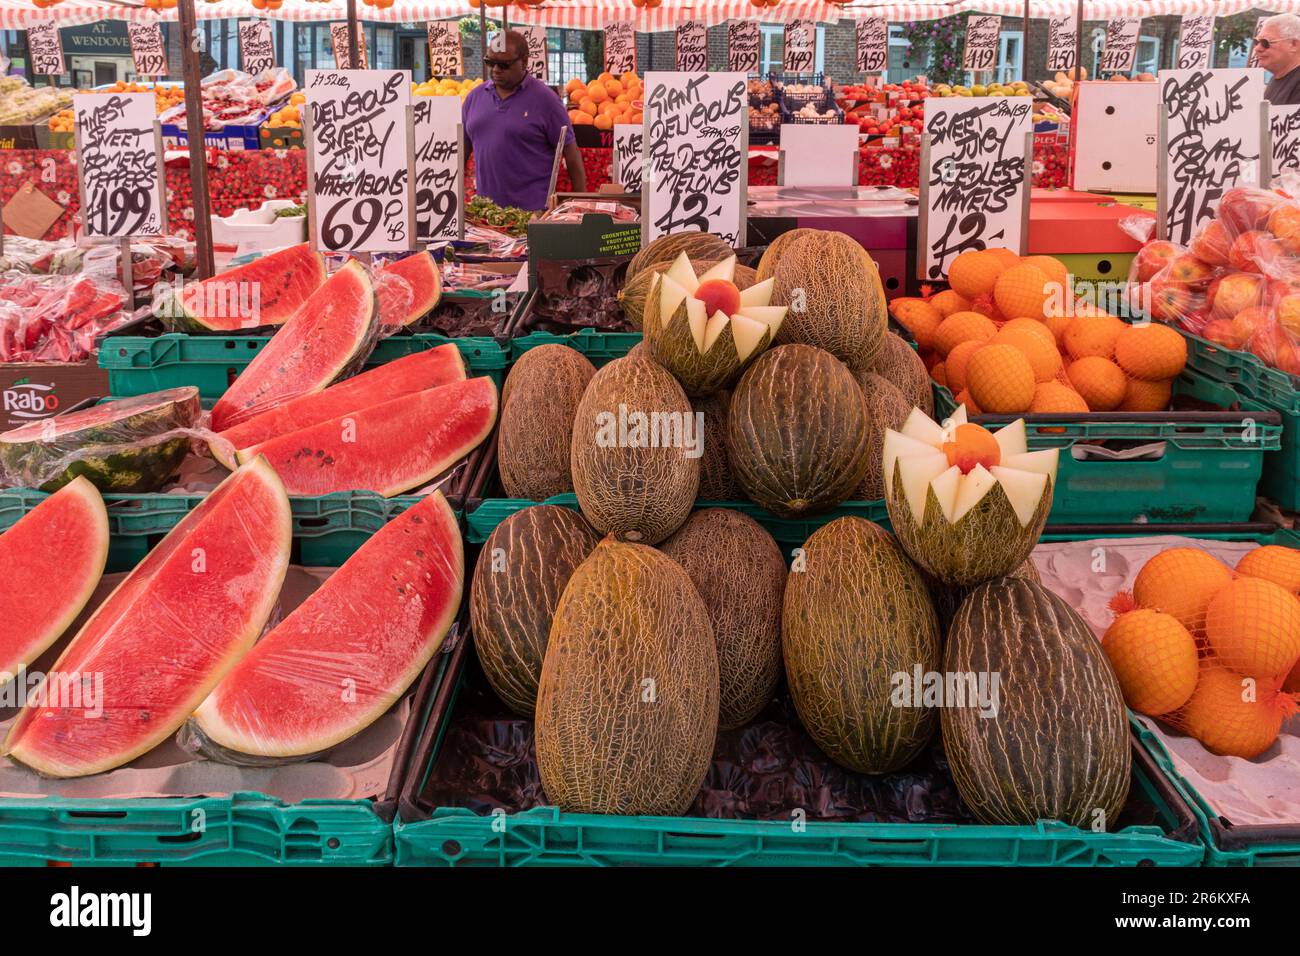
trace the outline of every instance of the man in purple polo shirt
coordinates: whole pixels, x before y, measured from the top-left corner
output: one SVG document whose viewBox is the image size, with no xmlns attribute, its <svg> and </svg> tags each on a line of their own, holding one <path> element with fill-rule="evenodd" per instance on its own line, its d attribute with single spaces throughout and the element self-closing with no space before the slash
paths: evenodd
<svg viewBox="0 0 1300 956">
<path fill-rule="evenodd" d="M 531 210 L 545 209 L 556 147 L 562 136 L 565 142 L 564 155 L 573 191 L 586 191 L 585 173 L 566 110 L 556 93 L 528 72 L 528 46 L 526 38 L 516 31 L 507 31 L 494 37 L 484 62 L 490 69 L 492 82 L 478 86 L 464 99 L 462 123 L 468 149 L 474 153 L 476 190 L 499 205 Z"/>
</svg>

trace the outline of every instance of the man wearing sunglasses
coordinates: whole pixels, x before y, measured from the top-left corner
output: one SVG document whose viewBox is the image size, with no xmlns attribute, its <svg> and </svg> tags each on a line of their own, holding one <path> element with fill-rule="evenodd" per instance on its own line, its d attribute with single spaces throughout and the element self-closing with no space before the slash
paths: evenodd
<svg viewBox="0 0 1300 956">
<path fill-rule="evenodd" d="M 476 87 L 464 100 L 462 115 L 467 151 L 474 153 L 476 191 L 500 205 L 535 211 L 545 209 L 557 142 L 564 138 L 564 157 L 573 191 L 583 192 L 586 188 L 585 172 L 566 109 L 557 94 L 528 72 L 528 40 L 516 31 L 504 31 L 491 39 L 484 62 L 490 71 L 491 82 Z"/>
<path fill-rule="evenodd" d="M 1300 47 L 1300 18 L 1294 14 L 1282 14 L 1261 19 L 1257 30 L 1254 44 L 1259 66 L 1273 74 L 1265 90 L 1265 98 L 1271 103 L 1277 105 L 1291 105 L 1300 104 Z"/>
</svg>

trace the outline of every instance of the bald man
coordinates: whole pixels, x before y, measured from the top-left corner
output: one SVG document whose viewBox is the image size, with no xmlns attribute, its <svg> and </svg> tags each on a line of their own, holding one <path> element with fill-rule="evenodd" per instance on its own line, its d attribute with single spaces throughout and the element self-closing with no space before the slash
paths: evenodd
<svg viewBox="0 0 1300 956">
<path fill-rule="evenodd" d="M 467 147 L 474 153 L 476 190 L 498 204 L 534 211 L 545 209 L 557 144 L 563 139 L 565 161 L 573 191 L 586 191 L 586 179 L 581 156 L 566 109 L 556 93 L 528 72 L 528 39 L 514 30 L 495 35 L 483 63 L 490 68 L 491 82 L 476 87 L 464 100 L 462 118 Z"/>
<path fill-rule="evenodd" d="M 1291 105 L 1300 104 L 1300 47 L 1300 18 L 1294 14 L 1282 14 L 1261 19 L 1256 33 L 1255 44 L 1259 66 L 1273 75 L 1265 91 L 1265 99 L 1276 105 Z"/>
</svg>

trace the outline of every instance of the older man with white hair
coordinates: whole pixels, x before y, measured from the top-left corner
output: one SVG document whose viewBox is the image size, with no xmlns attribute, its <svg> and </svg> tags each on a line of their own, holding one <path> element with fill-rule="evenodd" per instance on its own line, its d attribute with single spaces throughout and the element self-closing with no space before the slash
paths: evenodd
<svg viewBox="0 0 1300 956">
<path fill-rule="evenodd" d="M 1259 66 L 1266 70 L 1272 75 L 1265 92 L 1265 98 L 1271 103 L 1277 105 L 1291 105 L 1300 104 L 1300 57 L 1300 16 L 1293 14 L 1281 14 L 1262 19 L 1259 23 L 1255 37 L 1255 48 Z"/>
</svg>

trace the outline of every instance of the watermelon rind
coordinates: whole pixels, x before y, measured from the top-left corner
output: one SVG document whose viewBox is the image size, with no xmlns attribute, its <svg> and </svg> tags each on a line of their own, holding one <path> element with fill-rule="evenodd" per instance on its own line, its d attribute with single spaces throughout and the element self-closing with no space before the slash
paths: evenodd
<svg viewBox="0 0 1300 956">
<path fill-rule="evenodd" d="M 180 290 L 161 298 L 155 307 L 154 313 L 170 331 L 192 334 L 228 334 L 232 332 L 247 332 L 279 326 L 286 322 L 309 295 L 327 279 L 328 271 L 324 256 L 304 243 L 270 253 L 206 280 L 188 283 Z M 204 310 L 187 308 L 186 300 L 194 296 L 206 297 L 205 287 L 256 282 L 265 286 L 279 282 L 286 284 L 272 303 L 260 303 L 257 320 L 241 316 L 238 322 L 221 321 L 201 315 Z M 250 301 L 250 292 L 237 286 L 221 289 L 221 299 L 228 301 Z"/>
<path fill-rule="evenodd" d="M 188 453 L 191 441 L 186 434 L 171 434 L 194 427 L 199 421 L 201 407 L 198 388 L 188 386 L 112 401 L 21 426 L 0 435 L 0 474 L 9 486 L 31 487 L 52 493 L 82 475 L 103 492 L 134 493 L 156 491 L 170 478 Z"/>
<path fill-rule="evenodd" d="M 464 554 L 458 523 L 444 496 L 437 491 L 381 528 L 327 581 L 260 641 L 257 648 L 232 669 L 198 708 L 180 736 L 181 745 L 216 760 L 247 766 L 265 766 L 310 759 L 357 735 L 388 711 L 415 681 L 441 645 L 459 610 L 464 584 Z M 351 674 L 358 682 L 376 679 L 376 660 L 385 654 L 370 641 L 359 641 L 346 625 L 332 624 L 339 606 L 373 615 L 386 626 L 378 632 L 399 646 L 417 648 L 402 668 L 381 687 L 369 688 L 374 698 L 354 708 L 340 701 L 340 675 Z M 260 714 L 256 695 L 242 685 L 249 678 L 261 678 L 263 691 L 278 685 L 289 685 L 282 693 L 303 700 L 303 709 L 318 703 L 314 718 L 324 713 L 335 719 L 317 736 L 289 734 L 280 694 L 269 695 Z M 441 600 L 442 607 L 423 633 L 402 633 L 404 607 L 422 607 Z M 412 524 L 437 521 L 435 536 L 448 550 L 429 554 L 409 539 Z M 385 589 L 403 573 L 408 578 L 392 607 L 385 607 Z M 354 562 L 373 574 L 374 580 L 353 579 L 347 572 Z M 287 714 L 289 724 L 301 710 Z M 378 551 L 384 556 L 370 566 Z M 350 585 L 353 592 L 338 593 Z M 331 635 L 331 626 L 342 630 Z"/>
<path fill-rule="evenodd" d="M 378 340 L 379 322 L 378 300 L 370 276 L 357 260 L 351 260 L 323 284 L 257 354 L 213 408 L 211 419 L 212 430 L 222 431 L 303 395 L 325 390 L 326 386 L 359 372 Z M 318 308 L 328 308 L 328 303 L 345 294 L 353 294 L 359 300 L 357 313 L 336 313 L 333 317 L 342 324 L 344 317 L 352 317 L 341 340 L 337 330 L 320 321 Z M 325 354 L 324 365 L 307 373 L 300 365 L 310 355 L 314 357 Z"/>
<path fill-rule="evenodd" d="M 99 491 L 86 478 L 76 478 L 34 508 L 0 537 L 0 557 L 6 562 L 36 568 L 41 572 L 55 571 L 59 575 L 55 587 L 64 593 L 69 576 L 83 570 L 79 585 L 63 594 L 65 602 L 61 611 L 40 634 L 33 636 L 16 658 L 0 659 L 0 686 L 39 657 L 71 626 L 93 595 L 101 579 L 108 555 L 110 535 L 107 511 Z M 86 518 L 77 529 L 86 532 L 82 553 L 60 557 L 47 550 L 54 544 L 48 522 L 70 517 L 63 509 L 83 507 Z M 40 594 L 18 593 L 14 587 L 22 569 L 12 567 L 0 584 L 2 596 L 11 600 L 51 602 L 54 598 L 48 590 Z M 33 527 L 41 529 L 40 540 L 47 549 L 20 555 L 11 553 L 8 542 L 22 540 Z"/>
<path fill-rule="evenodd" d="M 497 386 L 489 377 L 480 377 L 402 396 L 391 401 L 297 431 L 287 433 L 236 453 L 240 463 L 262 454 L 278 469 L 291 495 L 310 496 L 364 489 L 388 498 L 426 485 L 480 445 L 490 435 L 498 414 Z M 483 411 L 481 425 L 456 443 L 436 448 L 436 455 L 425 446 L 424 437 L 449 419 L 445 403 L 457 399 L 468 402 L 477 399 L 487 404 L 482 408 L 471 406 L 462 410 L 463 418 L 454 423 L 462 425 Z M 392 466 L 383 481 L 376 480 L 365 486 L 341 485 L 327 462 L 376 462 L 383 451 Z M 389 428 L 402 435 L 400 444 L 389 434 L 390 444 L 381 450 L 370 438 L 376 428 Z M 344 440 L 343 418 L 350 418 L 354 441 Z M 314 475 L 330 480 L 311 481 Z"/>
<path fill-rule="evenodd" d="M 132 572 L 123 579 L 88 620 L 48 671 L 52 674 L 63 673 L 70 658 L 82 652 L 82 638 L 91 634 L 90 655 L 107 650 L 118 616 L 126 614 L 138 603 L 154 601 L 150 590 L 173 557 L 190 567 L 194 556 L 184 551 L 187 540 L 208 518 L 238 481 L 259 482 L 265 486 L 268 504 L 274 508 L 273 521 L 259 521 L 255 529 L 247 527 L 248 516 L 238 511 L 231 515 L 230 537 L 257 543 L 273 562 L 260 588 L 248 590 L 250 581 L 229 582 L 216 593 L 233 602 L 242 597 L 242 624 L 236 632 L 222 637 L 227 650 L 185 697 L 169 706 L 156 693 L 171 679 L 185 678 L 185 674 L 168 674 L 166 658 L 139 661 L 140 692 L 150 692 L 146 705 L 154 728 L 129 746 L 92 757 L 84 752 L 78 761 L 74 742 L 70 742 L 62 754 L 45 752 L 24 745 L 23 737 L 28 725 L 55 710 L 45 706 L 25 707 L 12 724 L 0 753 L 46 776 L 64 778 L 92 775 L 125 765 L 168 739 L 255 642 L 274 608 L 288 568 L 292 542 L 292 517 L 288 497 L 275 471 L 263 460 L 254 460 L 227 478 L 165 536 Z M 119 594 L 126 594 L 124 605 L 114 606 Z M 177 636 L 196 637 L 182 628 Z M 158 613 L 170 613 L 163 606 Z"/>
</svg>

